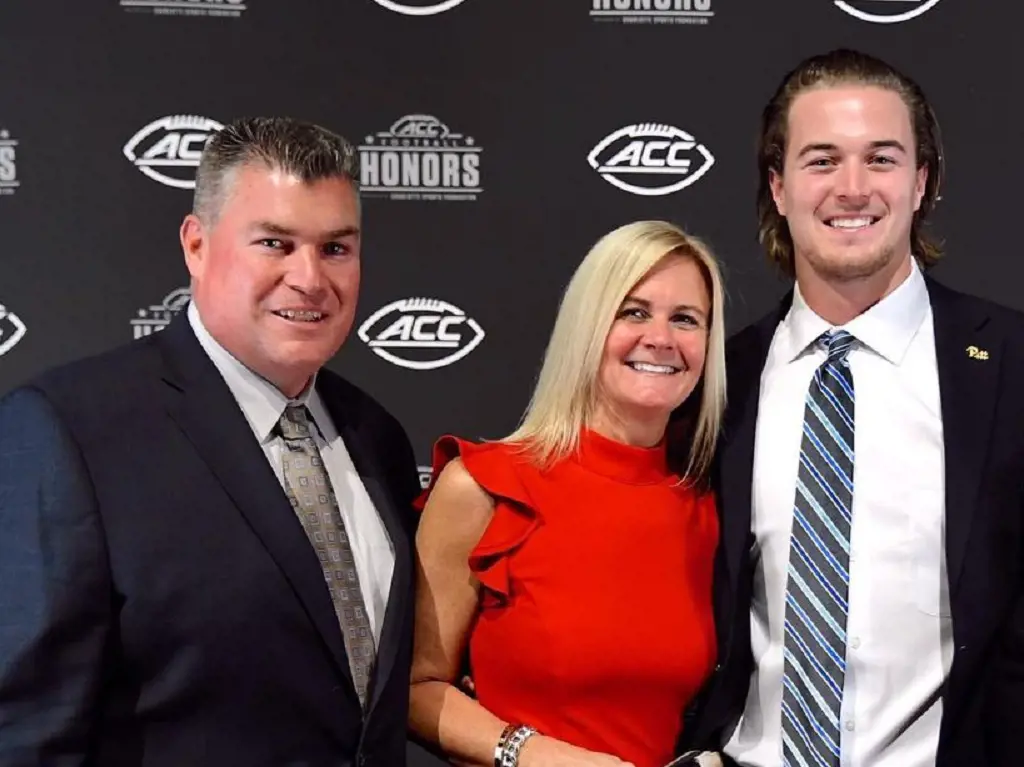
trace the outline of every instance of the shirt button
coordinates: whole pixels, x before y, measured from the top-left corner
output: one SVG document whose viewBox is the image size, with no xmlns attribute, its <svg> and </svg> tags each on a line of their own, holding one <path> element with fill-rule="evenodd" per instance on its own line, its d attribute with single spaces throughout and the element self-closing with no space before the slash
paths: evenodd
<svg viewBox="0 0 1024 767">
<path fill-rule="evenodd" d="M 861 645 L 861 641 L 859 637 L 854 637 L 851 641 L 851 646 L 854 650 L 859 649 Z"/>
<path fill-rule="evenodd" d="M 845 723 L 845 727 L 847 731 L 851 731 L 851 733 L 854 729 L 854 722 L 851 720 L 849 720 Z"/>
</svg>

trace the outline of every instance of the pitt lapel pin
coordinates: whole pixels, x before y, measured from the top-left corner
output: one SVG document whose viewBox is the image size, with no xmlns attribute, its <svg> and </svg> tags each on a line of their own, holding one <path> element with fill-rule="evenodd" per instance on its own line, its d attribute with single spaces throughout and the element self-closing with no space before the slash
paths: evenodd
<svg viewBox="0 0 1024 767">
<path fill-rule="evenodd" d="M 989 360 L 989 354 L 987 350 L 984 350 L 972 345 L 972 346 L 967 347 L 967 353 L 970 358 L 985 361 Z"/>
</svg>

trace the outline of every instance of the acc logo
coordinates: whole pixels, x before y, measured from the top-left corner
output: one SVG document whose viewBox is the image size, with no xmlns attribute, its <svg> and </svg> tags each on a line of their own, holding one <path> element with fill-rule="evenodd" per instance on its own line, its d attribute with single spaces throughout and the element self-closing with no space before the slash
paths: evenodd
<svg viewBox="0 0 1024 767">
<path fill-rule="evenodd" d="M 359 328 L 358 335 L 379 356 L 396 365 L 417 370 L 435 369 L 449 365 L 463 358 L 476 348 L 486 335 L 479 324 L 454 305 L 441 300 L 425 298 L 408 298 L 395 301 L 374 312 Z"/>
<path fill-rule="evenodd" d="M 377 4 L 389 10 L 409 16 L 427 16 L 441 13 L 449 10 L 461 4 L 465 0 L 444 0 L 440 2 L 433 0 L 424 0 L 420 2 L 396 2 L 392 0 L 375 0 Z"/>
<path fill-rule="evenodd" d="M 120 6 L 130 12 L 148 12 L 154 15 L 181 16 L 205 16 L 240 17 L 242 12 L 246 10 L 245 0 L 120 0 Z"/>
<path fill-rule="evenodd" d="M 448 137 L 459 138 L 459 134 L 454 134 L 445 124 L 435 117 L 428 115 L 406 115 L 398 120 L 391 126 L 390 131 L 379 134 L 385 136 L 434 139 Z"/>
<path fill-rule="evenodd" d="M 473 137 L 454 132 L 436 117 L 426 114 L 411 114 L 399 118 L 387 130 L 366 136 L 364 143 L 359 146 L 361 189 L 368 197 L 386 196 L 394 200 L 475 201 L 482 192 L 480 167 L 482 150 Z"/>
<path fill-rule="evenodd" d="M 876 23 L 896 23 L 906 21 L 922 15 L 938 4 L 939 0 L 848 0 L 834 0 L 834 4 L 845 12 L 861 20 Z"/>
<path fill-rule="evenodd" d="M 594 147 L 588 156 L 589 164 L 609 183 L 625 191 L 644 196 L 656 196 L 674 193 L 698 181 L 714 165 L 714 158 L 708 149 L 684 131 L 671 125 L 647 123 L 627 126 L 609 135 Z"/>
<path fill-rule="evenodd" d="M 675 24 L 707 25 L 714 14 L 711 0 L 593 0 L 590 16 L 597 21 L 619 21 L 625 24 L 650 24 L 654 25 Z"/>
<path fill-rule="evenodd" d="M 184 287 L 173 290 L 165 296 L 161 303 L 138 310 L 138 317 L 130 320 L 133 331 L 133 338 L 138 339 L 162 330 L 171 322 L 176 315 L 186 307 L 191 299 L 190 288 Z"/>
<path fill-rule="evenodd" d="M 14 314 L 6 310 L 4 306 L 0 303 L 0 356 L 11 350 L 24 336 L 26 332 L 26 327 L 22 321 Z"/>
<path fill-rule="evenodd" d="M 122 150 L 124 155 L 145 175 L 165 185 L 181 189 L 195 189 L 195 171 L 206 143 L 223 125 L 209 118 L 193 115 L 174 115 L 161 118 L 148 124 L 132 136 Z"/>
<path fill-rule="evenodd" d="M 417 466 L 420 485 L 422 490 L 426 490 L 429 485 L 432 475 L 432 466 L 426 465 L 419 465 Z"/>
<path fill-rule="evenodd" d="M 16 153 L 18 141 L 12 138 L 6 129 L 0 129 L 0 195 L 13 195 L 19 186 L 16 162 Z"/>
</svg>

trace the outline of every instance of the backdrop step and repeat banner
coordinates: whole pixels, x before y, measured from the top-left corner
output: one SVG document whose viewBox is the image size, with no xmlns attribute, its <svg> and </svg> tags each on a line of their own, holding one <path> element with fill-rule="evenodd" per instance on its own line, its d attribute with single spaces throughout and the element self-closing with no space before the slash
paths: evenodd
<svg viewBox="0 0 1024 767">
<path fill-rule="evenodd" d="M 767 311 L 785 288 L 765 264 L 755 239 L 755 147 L 760 110 L 783 74 L 806 55 L 848 45 L 885 57 L 920 81 L 937 109 L 947 148 L 948 176 L 934 224 L 949 250 L 935 274 L 953 286 L 1024 310 L 1022 255 L 1010 225 L 1020 218 L 1018 181 L 1024 177 L 1019 81 L 1024 67 L 1024 4 L 1010 0 L 227 0 L 0 0 L 0 395 L 47 367 L 159 331 L 190 299 L 176 229 L 189 209 L 197 159 L 207 137 L 237 115 L 290 115 L 322 123 L 360 146 L 365 213 L 364 282 L 356 328 L 332 366 L 380 399 L 404 423 L 425 466 L 433 440 L 446 431 L 478 439 L 510 432 L 526 404 L 566 280 L 592 243 L 607 231 L 636 218 L 668 218 L 706 239 L 725 263 L 730 331 Z M 414 749 L 418 766 L 434 760 Z"/>
</svg>

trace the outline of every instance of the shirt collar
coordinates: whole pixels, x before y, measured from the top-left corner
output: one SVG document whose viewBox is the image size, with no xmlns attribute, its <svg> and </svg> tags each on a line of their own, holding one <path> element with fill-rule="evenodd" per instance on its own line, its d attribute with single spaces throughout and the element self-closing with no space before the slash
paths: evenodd
<svg viewBox="0 0 1024 767">
<path fill-rule="evenodd" d="M 190 302 L 187 311 L 187 317 L 200 344 L 224 379 L 260 443 L 264 443 L 272 437 L 276 426 L 286 407 L 291 404 L 300 404 L 308 406 L 314 423 L 322 431 L 321 425 L 317 422 L 325 413 L 315 387 L 316 375 L 311 381 L 309 386 L 296 398 L 288 398 L 270 382 L 247 367 L 215 340 L 204 325 L 194 302 Z"/>
<path fill-rule="evenodd" d="M 927 288 L 916 259 L 912 259 L 911 273 L 896 289 L 876 304 L 840 328 L 851 333 L 861 345 L 869 348 L 895 365 L 900 364 L 930 307 Z M 788 347 L 784 350 L 787 361 L 791 361 L 805 352 L 821 334 L 835 328 L 808 307 L 796 284 L 792 306 L 783 322 L 788 332 Z"/>
</svg>

